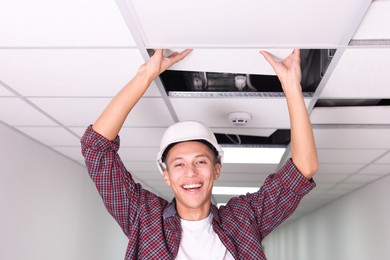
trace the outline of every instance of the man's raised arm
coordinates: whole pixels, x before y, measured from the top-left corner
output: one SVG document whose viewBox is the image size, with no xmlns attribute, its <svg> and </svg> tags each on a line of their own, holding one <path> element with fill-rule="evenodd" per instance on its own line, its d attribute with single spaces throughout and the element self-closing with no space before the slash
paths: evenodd
<svg viewBox="0 0 390 260">
<path fill-rule="evenodd" d="M 141 98 L 154 79 L 160 75 L 164 71 L 170 67 L 170 66 L 186 57 L 191 52 L 190 48 L 179 53 L 177 52 L 173 53 L 167 57 L 164 57 L 162 49 L 157 49 L 151 59 L 140 67 L 135 77 L 114 97 L 93 125 L 94 130 L 105 137 L 109 140 L 114 140 L 118 134 L 126 118 L 134 106 Z"/>
<path fill-rule="evenodd" d="M 318 169 L 318 160 L 314 137 L 309 117 L 302 93 L 302 88 L 300 84 L 301 79 L 300 56 L 300 51 L 296 48 L 292 54 L 283 61 L 278 61 L 269 53 L 265 51 L 260 51 L 261 53 L 271 65 L 276 73 L 280 81 L 286 97 L 290 119 L 291 133 L 291 150 L 292 160 L 299 170 L 307 179 L 311 179 L 312 177 Z"/>
</svg>

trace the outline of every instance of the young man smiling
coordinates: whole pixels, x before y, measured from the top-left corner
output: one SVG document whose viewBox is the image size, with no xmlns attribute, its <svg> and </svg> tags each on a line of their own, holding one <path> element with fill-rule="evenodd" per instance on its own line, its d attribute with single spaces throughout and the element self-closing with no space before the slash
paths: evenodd
<svg viewBox="0 0 390 260">
<path fill-rule="evenodd" d="M 282 85 L 288 105 L 291 128 L 291 157 L 277 173 L 270 174 L 258 192 L 244 195 L 232 199 L 223 207 L 219 209 L 211 204 L 211 194 L 214 181 L 220 176 L 223 153 L 212 132 L 200 122 L 191 121 L 176 123 L 167 129 L 162 139 L 157 159 L 158 165 L 166 184 L 172 188 L 175 198 L 171 203 L 146 190 L 132 179 L 131 175 L 124 166 L 117 152 L 119 148 L 119 139 L 118 134 L 127 116 L 145 92 L 152 81 L 173 64 L 185 58 L 192 50 L 187 50 L 164 57 L 162 50 L 156 50 L 155 54 L 139 70 L 137 74 L 113 99 L 94 124 L 87 129 L 82 139 L 82 150 L 90 174 L 109 212 L 116 220 L 129 239 L 128 247 L 125 259 L 266 259 L 260 243 L 262 239 L 294 212 L 299 202 L 315 185 L 312 177 L 318 168 L 317 155 L 311 125 L 302 94 L 299 50 L 295 50 L 288 58 L 281 62 L 276 60 L 268 52 L 261 52 L 274 69 Z"/>
</svg>

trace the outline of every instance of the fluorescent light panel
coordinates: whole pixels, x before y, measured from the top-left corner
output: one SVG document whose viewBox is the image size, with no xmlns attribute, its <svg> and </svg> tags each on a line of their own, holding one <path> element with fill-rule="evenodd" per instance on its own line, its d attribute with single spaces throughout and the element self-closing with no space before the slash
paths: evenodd
<svg viewBox="0 0 390 260">
<path fill-rule="evenodd" d="M 287 148 L 275 147 L 222 147 L 224 154 L 223 163 L 237 163 L 268 164 L 278 164 L 280 161 L 286 149 Z"/>
<path fill-rule="evenodd" d="M 212 194 L 215 195 L 243 195 L 249 192 L 250 193 L 257 192 L 259 189 L 259 187 L 230 187 L 218 186 L 214 186 L 212 190 Z"/>
</svg>

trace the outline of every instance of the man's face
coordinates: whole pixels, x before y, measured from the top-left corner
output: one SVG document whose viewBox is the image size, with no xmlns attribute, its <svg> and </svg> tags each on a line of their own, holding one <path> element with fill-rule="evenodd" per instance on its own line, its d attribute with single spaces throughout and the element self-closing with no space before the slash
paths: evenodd
<svg viewBox="0 0 390 260">
<path fill-rule="evenodd" d="M 205 144 L 194 141 L 189 141 L 176 144 L 169 150 L 166 161 L 167 168 L 164 172 L 164 180 L 173 190 L 176 200 L 176 207 L 181 218 L 189 220 L 197 220 L 205 218 L 209 215 L 211 199 L 211 194 L 214 180 L 218 179 L 220 172 L 220 164 L 215 162 L 215 157 L 212 151 Z"/>
</svg>

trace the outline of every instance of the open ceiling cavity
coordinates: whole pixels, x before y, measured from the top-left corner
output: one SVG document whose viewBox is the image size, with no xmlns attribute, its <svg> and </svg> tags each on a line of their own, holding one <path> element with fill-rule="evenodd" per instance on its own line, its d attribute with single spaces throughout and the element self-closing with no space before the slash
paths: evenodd
<svg viewBox="0 0 390 260">
<path fill-rule="evenodd" d="M 290 142 L 290 129 L 278 129 L 271 135 L 267 137 L 259 136 L 239 135 L 235 135 L 219 133 L 215 133 L 218 143 L 222 145 L 229 145 L 250 146 L 254 146 L 261 147 L 259 146 L 270 147 L 286 147 Z"/>
<path fill-rule="evenodd" d="M 320 99 L 316 101 L 315 107 L 358 107 L 377 106 L 390 106 L 390 99 Z"/>
<path fill-rule="evenodd" d="M 223 95 L 217 95 L 214 93 L 227 93 L 234 96 L 255 96 L 278 97 L 283 95 L 283 90 L 277 76 L 273 75 L 263 75 L 244 73 L 226 73 L 207 71 L 192 71 L 168 70 L 160 75 L 161 80 L 167 95 L 177 97 L 198 96 L 201 92 L 203 96 L 209 94 L 212 96 L 225 96 Z M 335 49 L 301 49 L 301 62 L 302 78 L 301 85 L 305 96 L 311 96 L 315 92 L 333 57 Z"/>
</svg>

